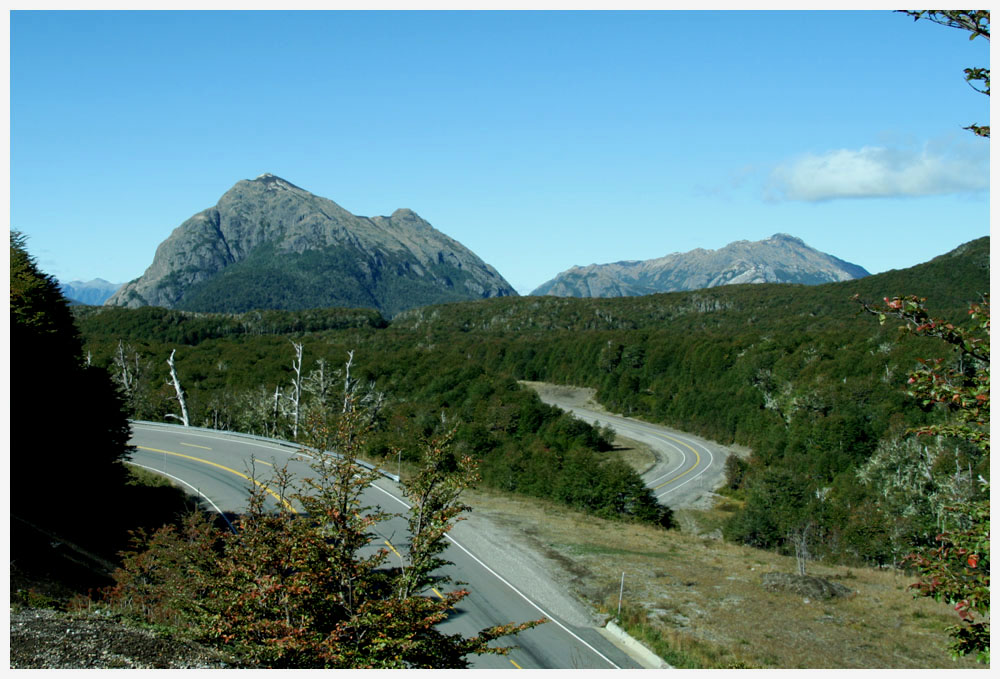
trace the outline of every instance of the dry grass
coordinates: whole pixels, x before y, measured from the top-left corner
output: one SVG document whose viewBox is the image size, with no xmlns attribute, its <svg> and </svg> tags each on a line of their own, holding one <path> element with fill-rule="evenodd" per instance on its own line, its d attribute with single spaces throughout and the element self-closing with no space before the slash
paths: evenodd
<svg viewBox="0 0 1000 679">
<path fill-rule="evenodd" d="M 644 443 L 618 436 L 614 441 L 615 449 L 611 452 L 642 475 L 647 470 L 656 462 L 656 457 L 649 446 Z"/>
<path fill-rule="evenodd" d="M 523 543 L 556 563 L 567 589 L 611 618 L 617 614 L 620 578 L 626 572 L 621 624 L 672 665 L 685 668 L 757 667 L 762 668 L 984 668 L 972 659 L 953 661 L 947 653 L 945 627 L 958 621 L 950 606 L 924 598 L 914 599 L 907 588 L 914 578 L 895 571 L 809 564 L 809 574 L 841 583 L 855 592 L 850 597 L 819 601 L 788 593 L 766 591 L 760 586 L 764 572 L 796 572 L 796 559 L 721 541 L 719 529 L 739 503 L 719 495 L 712 510 L 676 510 L 680 530 L 664 531 L 653 527 L 602 520 L 551 502 L 480 489 L 462 496 L 478 513 L 522 536 Z M 646 444 L 618 437 L 614 453 L 642 474 L 656 458 Z"/>
<path fill-rule="evenodd" d="M 465 497 L 475 511 L 517 531 L 530 546 L 560 565 L 567 588 L 613 617 L 617 610 L 620 578 L 626 572 L 622 621 L 634 636 L 640 637 L 670 663 L 682 667 L 845 668 L 982 668 L 972 660 L 952 661 L 944 649 L 947 641 L 943 629 L 957 620 L 948 606 L 925 599 L 914 599 L 906 589 L 912 578 L 896 572 L 810 564 L 809 574 L 839 582 L 855 592 L 848 598 L 810 601 L 794 594 L 769 592 L 760 587 L 764 572 L 795 572 L 795 559 L 702 536 L 724 517 L 726 510 L 684 511 L 685 524 L 703 535 L 601 520 L 546 502 L 475 490 Z"/>
</svg>

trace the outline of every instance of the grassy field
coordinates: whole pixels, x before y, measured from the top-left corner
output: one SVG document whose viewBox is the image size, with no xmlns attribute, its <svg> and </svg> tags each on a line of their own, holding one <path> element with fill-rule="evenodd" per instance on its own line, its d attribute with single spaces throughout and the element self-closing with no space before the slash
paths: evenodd
<svg viewBox="0 0 1000 679">
<path fill-rule="evenodd" d="M 945 650 L 947 638 L 943 628 L 958 621 L 950 606 L 924 598 L 914 599 L 906 587 L 915 579 L 897 571 L 809 564 L 808 573 L 844 585 L 853 592 L 846 598 L 812 600 L 792 593 L 767 591 L 760 585 L 765 572 L 796 573 L 796 559 L 725 542 L 709 536 L 725 517 L 725 499 L 708 511 L 678 510 L 679 530 L 666 531 L 651 527 L 600 520 L 541 500 L 511 497 L 481 490 L 468 492 L 466 499 L 474 511 L 518 532 L 526 542 L 562 567 L 562 580 L 576 595 L 613 617 L 617 614 L 620 579 L 625 572 L 622 625 L 672 665 L 687 668 L 753 667 L 770 668 L 983 668 L 972 659 L 953 661 Z M 619 441 L 619 452 L 639 470 L 651 454 L 632 442 Z"/>
</svg>

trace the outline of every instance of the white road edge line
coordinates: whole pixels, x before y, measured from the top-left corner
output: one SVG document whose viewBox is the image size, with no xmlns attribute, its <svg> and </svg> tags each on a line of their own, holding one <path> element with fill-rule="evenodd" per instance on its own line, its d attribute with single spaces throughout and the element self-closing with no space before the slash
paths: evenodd
<svg viewBox="0 0 1000 679">
<path fill-rule="evenodd" d="M 604 660 L 615 669 L 622 669 L 599 651 L 545 611 L 509 582 L 449 535 L 445 535 L 446 538 L 489 572 L 552 622 Z M 398 502 L 408 509 L 412 508 L 406 502 L 384 489 L 373 484 L 372 487 L 382 492 Z"/>
<path fill-rule="evenodd" d="M 168 477 L 178 482 L 183 484 L 205 499 L 226 522 L 232 531 L 236 531 L 222 510 L 206 495 L 202 491 L 186 481 L 178 477 L 168 473 L 130 460 L 128 463 L 148 470 L 157 474 Z"/>
<path fill-rule="evenodd" d="M 699 446 L 703 451 L 707 453 L 709 457 L 709 463 L 689 479 L 665 491 L 655 497 L 659 498 L 680 488 L 690 482 L 698 478 L 710 470 L 714 461 L 714 456 L 710 448 L 696 441 L 690 440 L 688 442 Z"/>
<path fill-rule="evenodd" d="M 659 443 L 671 447 L 680 454 L 681 460 L 675 467 L 655 478 L 645 482 L 647 487 L 654 491 L 653 486 L 666 477 L 671 476 L 687 464 L 687 453 L 675 444 L 679 441 L 689 445 L 693 443 L 708 453 L 711 461 L 715 460 L 710 450 L 699 442 L 689 440 L 680 435 L 672 434 L 676 440 L 672 440 L 651 427 L 659 426 L 654 424 L 635 421 L 613 415 L 593 413 L 593 421 L 606 426 L 615 427 L 616 420 L 620 423 L 617 431 L 621 431 L 623 435 L 627 435 L 629 427 L 643 436 L 655 438 Z M 700 476 L 711 467 L 711 462 L 704 468 L 687 481 L 654 496 L 658 499 Z M 575 409 L 571 408 L 570 413 L 578 419 L 585 422 L 592 413 L 582 414 Z M 649 427 L 643 426 L 649 424 Z"/>
<path fill-rule="evenodd" d="M 474 560 L 538 611 L 544 616 L 609 664 L 615 669 L 622 669 L 599 651 L 545 611 L 509 582 L 450 536 L 446 535 L 446 539 L 466 553 Z M 408 509 L 412 508 L 405 502 L 384 489 L 372 484 L 372 487 L 382 492 L 398 502 Z M 208 438 L 224 438 L 224 437 L 201 434 L 197 434 L 193 432 L 184 432 L 190 435 Z M 180 479 L 176 479 L 189 487 L 194 487 Z M 151 468 L 145 467 L 157 473 L 165 473 Z M 212 505 L 222 515 L 221 511 L 209 500 Z M 257 443 L 255 445 L 263 447 L 270 447 Z M 299 453 L 300 455 L 309 456 Z"/>
<path fill-rule="evenodd" d="M 665 478 L 676 475 L 677 471 L 684 467 L 687 463 L 687 455 L 674 441 L 666 440 L 663 436 L 656 434 L 651 435 L 658 440 L 658 442 L 673 449 L 680 455 L 681 459 L 677 465 L 655 478 L 651 479 L 647 482 L 647 486 L 651 487 L 658 483 Z"/>
</svg>

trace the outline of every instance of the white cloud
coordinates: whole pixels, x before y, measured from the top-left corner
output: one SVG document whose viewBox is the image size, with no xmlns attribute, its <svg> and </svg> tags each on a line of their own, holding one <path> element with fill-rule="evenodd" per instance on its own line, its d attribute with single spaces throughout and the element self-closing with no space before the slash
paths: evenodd
<svg viewBox="0 0 1000 679">
<path fill-rule="evenodd" d="M 989 155 L 988 142 L 969 143 L 950 140 L 926 145 L 920 150 L 884 147 L 864 147 L 858 150 L 846 149 L 833 150 L 822 154 L 807 154 L 774 168 L 765 189 L 765 197 L 775 200 L 791 200 L 812 202 L 846 198 L 920 196 L 964 193 L 987 190 L 989 186 Z"/>
</svg>

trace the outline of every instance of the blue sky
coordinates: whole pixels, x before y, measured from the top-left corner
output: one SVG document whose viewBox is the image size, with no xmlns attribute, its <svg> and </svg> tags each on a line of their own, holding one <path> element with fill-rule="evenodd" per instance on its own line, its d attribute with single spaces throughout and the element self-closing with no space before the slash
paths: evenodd
<svg viewBox="0 0 1000 679">
<path fill-rule="evenodd" d="M 11 16 L 11 227 L 24 232 L 43 269 L 61 279 L 127 281 L 142 275 L 159 244 L 190 215 L 212 206 L 235 182 L 269 172 L 367 217 L 408 207 L 492 264 L 519 292 L 526 293 L 571 266 L 640 259 L 788 233 L 821 250 L 876 272 L 912 266 L 989 232 L 989 143 L 960 128 L 989 120 L 988 100 L 963 82 L 963 68 L 989 65 L 989 43 L 956 30 L 885 11 L 669 11 L 649 12 L 12 12 Z"/>
</svg>

